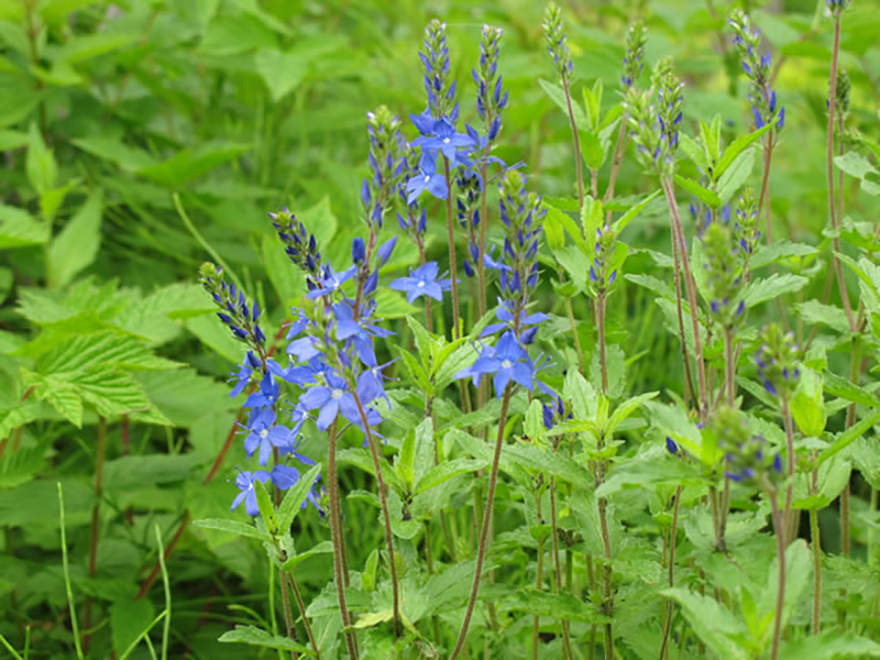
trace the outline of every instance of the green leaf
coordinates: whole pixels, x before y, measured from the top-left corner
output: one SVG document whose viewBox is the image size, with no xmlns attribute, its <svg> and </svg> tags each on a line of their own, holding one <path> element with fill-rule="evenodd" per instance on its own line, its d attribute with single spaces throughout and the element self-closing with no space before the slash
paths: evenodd
<svg viewBox="0 0 880 660">
<path fill-rule="evenodd" d="M 70 140 L 75 146 L 92 155 L 117 165 L 126 172 L 135 172 L 156 165 L 157 161 L 149 152 L 123 143 L 117 139 L 106 135 L 98 135 Z"/>
<path fill-rule="evenodd" d="M 311 649 L 295 642 L 286 637 L 274 636 L 270 633 L 255 626 L 245 626 L 237 625 L 234 630 L 228 631 L 219 637 L 217 642 L 226 643 L 240 643 L 249 645 L 286 651 L 294 651 L 301 654 L 314 655 Z"/>
<path fill-rule="evenodd" d="M 604 162 L 606 154 L 599 137 L 594 132 L 580 131 L 580 141 L 583 158 L 589 169 L 596 170 L 600 168 Z"/>
<path fill-rule="evenodd" d="M 810 282 L 806 277 L 787 273 L 782 274 L 776 273 L 765 279 L 757 279 L 748 285 L 743 296 L 746 307 L 751 308 L 759 304 L 778 298 L 783 295 L 799 291 Z"/>
<path fill-rule="evenodd" d="M 560 108 L 567 117 L 569 113 L 567 100 L 563 88 L 542 78 L 538 79 L 539 84 L 548 97 Z M 590 127 L 586 117 L 582 109 L 579 104 L 573 102 L 571 105 L 576 125 L 579 128 L 589 132 Z"/>
<path fill-rule="evenodd" d="M 415 496 L 420 494 L 447 481 L 452 478 L 467 473 L 475 472 L 488 466 L 489 460 L 466 458 L 458 458 L 445 461 L 427 471 L 423 476 L 416 484 L 414 491 Z"/>
<path fill-rule="evenodd" d="M 296 88 L 306 75 L 308 69 L 309 59 L 301 54 L 294 52 L 284 52 L 271 48 L 265 48 L 258 50 L 254 57 L 254 63 L 257 71 L 263 79 L 273 99 L 276 103 Z"/>
<path fill-rule="evenodd" d="M 749 656 L 746 650 L 733 640 L 745 636 L 745 630 L 741 622 L 724 606 L 709 596 L 704 596 L 681 588 L 665 589 L 661 594 L 670 597 L 681 606 L 683 615 L 699 638 L 718 657 L 730 660 L 747 660 Z"/>
<path fill-rule="evenodd" d="M 282 535 L 287 533 L 305 501 L 308 494 L 321 472 L 322 464 L 318 463 L 311 468 L 305 475 L 301 475 L 298 481 L 286 493 L 277 514 L 277 528 Z"/>
<path fill-rule="evenodd" d="M 713 173 L 716 180 L 720 178 L 741 154 L 746 149 L 759 139 L 766 133 L 773 129 L 775 122 L 772 122 L 759 129 L 738 137 L 727 147 L 717 164 Z"/>
<path fill-rule="evenodd" d="M 840 397 L 857 404 L 873 408 L 880 406 L 880 398 L 865 389 L 854 384 L 849 380 L 837 375 L 832 372 L 828 372 L 825 376 L 824 390 L 830 394 Z"/>
<path fill-rule="evenodd" d="M 49 284 L 53 287 L 64 287 L 73 280 L 76 275 L 91 264 L 97 255 L 101 240 L 102 192 L 99 188 L 91 195 L 76 214 L 53 240 L 49 250 Z"/>
<path fill-rule="evenodd" d="M 139 170 L 139 174 L 156 183 L 172 189 L 179 189 L 183 187 L 190 181 L 225 163 L 235 159 L 250 150 L 250 145 L 220 141 L 212 141 L 201 145 L 193 149 L 184 149 L 166 161 L 145 167 Z"/>
<path fill-rule="evenodd" d="M 606 426 L 605 432 L 606 436 L 610 437 L 619 425 L 637 410 L 644 403 L 656 397 L 659 392 L 652 392 L 633 397 L 628 399 L 616 407 Z"/>
<path fill-rule="evenodd" d="M 281 568 L 285 571 L 293 570 L 297 566 L 304 561 L 312 557 L 322 554 L 332 554 L 333 550 L 333 545 L 331 541 L 321 541 L 304 552 L 296 554 L 285 561 Z"/>
<path fill-rule="evenodd" d="M 818 461 L 820 464 L 829 459 L 836 454 L 841 451 L 872 428 L 874 424 L 880 421 L 880 409 L 875 411 L 838 435 L 832 445 L 823 451 L 820 455 Z"/>
<path fill-rule="evenodd" d="M 213 518 L 207 519 L 197 520 L 193 522 L 194 525 L 201 528 L 226 532 L 239 536 L 250 538 L 254 538 L 263 541 L 271 541 L 271 537 L 253 525 L 226 519 Z"/>
<path fill-rule="evenodd" d="M 822 378 L 810 369 L 804 369 L 798 384 L 797 390 L 791 401 L 791 412 L 798 427 L 805 436 L 819 437 L 824 430 L 826 422 L 826 415 L 824 403 Z"/>
<path fill-rule="evenodd" d="M 748 179 L 754 167 L 755 151 L 751 149 L 740 154 L 718 180 L 717 191 L 722 205 L 730 201 L 734 195 Z"/>
<path fill-rule="evenodd" d="M 26 170 L 29 182 L 37 194 L 41 196 L 54 187 L 57 179 L 57 165 L 52 150 L 46 146 L 40 133 L 35 124 L 32 124 L 29 131 L 27 156 L 26 161 Z"/>
<path fill-rule="evenodd" d="M 796 257 L 800 258 L 809 257 L 818 254 L 817 248 L 807 245 L 799 243 L 793 243 L 789 241 L 774 239 L 773 245 L 768 246 L 762 243 L 750 260 L 750 267 L 753 270 L 778 262 L 787 258 L 792 258 Z"/>
<path fill-rule="evenodd" d="M 314 235 L 320 251 L 326 250 L 330 247 L 330 243 L 337 231 L 338 221 L 332 210 L 329 197 L 325 196 L 315 205 L 297 214 L 297 218 L 305 225 L 309 232 Z"/>
<path fill-rule="evenodd" d="M 560 593 L 554 594 L 529 587 L 517 590 L 501 600 L 497 608 L 502 611 L 520 611 L 532 616 L 547 617 L 585 623 L 600 624 L 608 620 L 600 611 L 597 605 L 577 599 L 566 593 Z"/>
<path fill-rule="evenodd" d="M 13 207 L 0 204 L 0 250 L 45 244 L 50 239 L 49 226 L 45 223 L 36 221 L 26 211 Z"/>
<path fill-rule="evenodd" d="M 717 193 L 702 186 L 696 182 L 683 176 L 676 174 L 674 177 L 675 182 L 688 193 L 705 203 L 712 208 L 719 209 L 723 204 Z"/>
<path fill-rule="evenodd" d="M 614 231 L 618 233 L 624 229 L 639 213 L 646 208 L 649 203 L 662 194 L 662 189 L 659 189 L 643 199 L 637 204 L 628 209 L 622 216 L 615 221 L 614 226 Z"/>
<path fill-rule="evenodd" d="M 151 625 L 155 616 L 154 607 L 151 600 L 147 598 L 138 599 L 130 598 L 124 598 L 113 603 L 110 609 L 110 618 L 112 633 L 113 647 L 117 656 L 121 656 L 133 642 L 137 641 L 142 635 L 144 629 Z"/>
<path fill-rule="evenodd" d="M 805 636 L 790 642 L 784 642 L 779 653 L 778 660 L 840 660 L 844 658 L 857 658 L 880 657 L 880 645 L 873 641 L 850 632 L 842 633 L 837 630 L 827 630 L 817 636 Z"/>
<path fill-rule="evenodd" d="M 265 485 L 262 481 L 255 479 L 253 484 L 261 517 L 270 535 L 274 537 L 278 531 L 275 506 L 267 490 Z"/>
<path fill-rule="evenodd" d="M 880 171 L 873 167 L 865 157 L 855 152 L 848 152 L 848 153 L 835 157 L 834 162 L 838 168 L 851 176 L 861 180 L 861 187 L 867 193 L 874 196 L 880 195 Z"/>
<path fill-rule="evenodd" d="M 135 34 L 122 34 L 109 31 L 105 32 L 96 32 L 91 34 L 79 35 L 69 41 L 56 52 L 54 59 L 56 63 L 76 64 L 105 54 L 135 43 L 140 37 Z"/>
<path fill-rule="evenodd" d="M 293 266 L 285 252 L 284 246 L 274 233 L 267 233 L 263 236 L 262 245 L 263 262 L 267 273 L 282 303 L 286 306 L 288 302 L 303 295 L 306 291 L 305 277 L 301 271 Z"/>
</svg>

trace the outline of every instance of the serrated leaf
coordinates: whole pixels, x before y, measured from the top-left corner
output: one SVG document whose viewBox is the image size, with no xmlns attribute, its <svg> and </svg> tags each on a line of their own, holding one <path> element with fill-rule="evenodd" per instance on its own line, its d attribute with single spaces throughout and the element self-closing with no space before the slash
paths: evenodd
<svg viewBox="0 0 880 660">
<path fill-rule="evenodd" d="M 40 245 L 45 243 L 50 239 L 49 229 L 46 223 L 36 221 L 25 211 L 17 208 L 0 204 L 0 250 Z"/>
<path fill-rule="evenodd" d="M 678 185 L 692 196 L 705 203 L 710 207 L 714 209 L 718 209 L 722 206 L 722 202 L 719 196 L 713 191 L 706 188 L 694 181 L 686 177 L 677 174 L 673 176 Z"/>
<path fill-rule="evenodd" d="M 563 88 L 540 77 L 538 81 L 545 94 L 568 116 L 569 113 L 567 100 Z M 588 131 L 590 127 L 587 118 L 579 104 L 572 102 L 572 110 L 576 125 L 580 129 Z"/>
<path fill-rule="evenodd" d="M 880 419 L 880 409 L 875 411 L 838 435 L 832 445 L 823 451 L 820 455 L 818 461 L 820 464 L 826 461 L 844 449 L 872 428 Z"/>
<path fill-rule="evenodd" d="M 691 592 L 682 588 L 665 589 L 662 594 L 675 600 L 681 607 L 685 618 L 692 627 L 701 641 L 719 657 L 731 660 L 745 660 L 749 657 L 747 651 L 733 640 L 744 635 L 745 630 L 742 624 L 727 608 L 710 597 Z"/>
<path fill-rule="evenodd" d="M 740 154 L 719 178 L 717 188 L 721 206 L 731 200 L 735 194 L 749 178 L 754 167 L 755 151 L 750 149 Z"/>
<path fill-rule="evenodd" d="M 770 122 L 763 127 L 750 133 L 737 137 L 725 150 L 717 164 L 713 173 L 717 181 L 724 174 L 742 152 L 763 136 L 766 133 L 773 129 L 775 122 Z"/>
<path fill-rule="evenodd" d="M 277 528 L 281 534 L 286 534 L 297 515 L 302 509 L 309 492 L 320 475 L 323 466 L 319 463 L 311 468 L 305 475 L 301 475 L 297 482 L 286 493 L 277 513 Z"/>
<path fill-rule="evenodd" d="M 254 538 L 263 541 L 271 541 L 271 538 L 264 532 L 260 530 L 252 524 L 248 524 L 237 521 L 225 519 L 214 518 L 208 519 L 197 520 L 192 523 L 197 527 L 230 533 L 235 535 L 250 538 Z"/>
<path fill-rule="evenodd" d="M 234 630 L 229 631 L 220 636 L 217 641 L 223 643 L 240 643 L 254 646 L 295 652 L 308 655 L 314 655 L 311 649 L 295 642 L 287 637 L 275 636 L 270 633 L 255 626 L 245 626 L 237 625 Z"/>
<path fill-rule="evenodd" d="M 54 187 L 57 179 L 57 165 L 52 150 L 47 147 L 36 125 L 32 124 L 29 131 L 28 140 L 28 148 L 26 160 L 26 170 L 29 182 L 40 197 Z"/>
<path fill-rule="evenodd" d="M 466 458 L 458 458 L 456 459 L 448 460 L 428 470 L 416 484 L 413 493 L 418 495 L 445 482 L 454 477 L 468 473 L 475 472 L 488 466 L 489 460 Z"/>
<path fill-rule="evenodd" d="M 290 571 L 303 562 L 312 557 L 322 554 L 332 554 L 333 550 L 333 545 L 331 541 L 322 541 L 310 547 L 306 551 L 296 554 L 285 561 L 281 568 L 285 571 Z"/>
<path fill-rule="evenodd" d="M 49 249 L 49 286 L 54 287 L 63 287 L 70 283 L 78 273 L 90 265 L 97 255 L 101 240 L 102 201 L 104 196 L 99 188 L 89 198 L 64 228 L 53 240 Z"/>
<path fill-rule="evenodd" d="M 747 308 L 751 308 L 757 305 L 790 293 L 794 293 L 803 289 L 810 281 L 805 277 L 788 273 L 781 274 L 777 273 L 765 279 L 758 279 L 749 284 L 743 296 L 744 302 Z"/>
</svg>

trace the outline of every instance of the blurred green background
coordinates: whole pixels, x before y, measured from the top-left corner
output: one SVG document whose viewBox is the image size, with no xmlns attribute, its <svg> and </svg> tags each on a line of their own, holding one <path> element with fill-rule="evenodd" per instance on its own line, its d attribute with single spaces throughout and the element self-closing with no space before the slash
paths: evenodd
<svg viewBox="0 0 880 660">
<path fill-rule="evenodd" d="M 168 538 L 182 516 L 225 515 L 234 489 L 222 480 L 200 485 L 236 414 L 221 380 L 242 350 L 210 316 L 195 279 L 200 262 L 220 256 L 270 313 L 270 330 L 284 320 L 286 303 L 302 293 L 303 284 L 278 248 L 265 213 L 286 204 L 316 230 L 331 259 L 341 264 L 360 225 L 360 181 L 366 172 L 366 112 L 384 103 L 402 118 L 425 108 L 419 57 L 423 27 L 433 16 L 445 20 L 464 121 L 476 118 L 470 69 L 478 57 L 481 25 L 487 23 L 505 28 L 500 69 L 511 94 L 498 155 L 509 163 L 524 162 L 533 189 L 549 197 L 573 196 L 574 177 L 568 121 L 537 84 L 554 76 L 539 31 L 544 3 L 532 1 L 471 2 L 190 0 L 107 2 L 92 0 L 0 0 L 0 438 L 20 443 L 23 451 L 4 455 L 0 469 L 0 630 L 20 647 L 25 625 L 33 626 L 35 657 L 71 657 L 60 568 L 55 480 L 65 483 L 75 589 L 108 601 L 104 614 L 142 618 L 146 610 L 114 610 L 109 601 L 129 603 L 156 556 L 151 524 L 158 521 Z M 618 103 L 625 28 L 639 16 L 649 27 L 648 64 L 670 55 L 685 84 L 685 131 L 720 114 L 732 134 L 748 131 L 752 120 L 724 17 L 738 2 L 685 0 L 563 3 L 574 62 L 576 97 L 598 77 L 605 81 L 605 106 Z M 786 127 L 774 159 L 770 192 L 776 236 L 817 244 L 825 224 L 825 107 L 831 32 L 822 1 L 745 2 L 778 66 L 778 96 L 787 109 Z M 97 577 L 85 577 L 97 414 L 87 406 L 78 430 L 45 402 L 20 401 L 29 384 L 23 370 L 40 372 L 41 359 L 72 338 L 102 332 L 127 333 L 183 368 L 157 362 L 133 375 L 136 388 L 159 412 L 134 416 L 127 447 L 118 417 L 111 426 L 103 541 Z M 175 640 L 196 657 L 246 657 L 214 640 L 240 616 L 216 604 L 264 599 L 263 552 L 202 536 L 185 536 L 170 565 L 176 601 Z M 627 344 L 628 356 L 651 353 L 630 367 L 629 389 L 682 389 L 674 339 L 663 331 L 650 295 L 634 287 L 610 308 L 610 340 Z M 844 20 L 841 63 L 854 84 L 849 128 L 877 137 L 880 66 L 880 1 L 856 0 Z M 625 241 L 634 247 L 669 251 L 665 212 L 657 203 L 626 230 Z M 629 157 L 616 188 L 621 196 L 650 191 L 652 184 Z M 433 205 L 429 218 L 429 254 L 444 264 L 446 251 L 440 205 Z M 855 222 L 876 221 L 877 199 L 848 192 L 846 212 Z M 392 320 L 410 309 L 399 296 L 385 292 L 379 312 Z M 129 634 L 103 621 L 107 649 Z M 391 267 L 402 270 L 415 256 L 401 244 Z M 324 585 L 326 566 L 303 580 L 309 592 Z M 635 255 L 629 263 L 637 271 L 653 267 L 648 255 Z M 816 275 L 806 296 L 820 296 L 826 278 Z M 236 445 L 223 469 L 227 478 L 241 453 Z M 571 346 L 558 346 L 558 359 L 572 359 Z M 589 319 L 587 303 L 578 301 L 578 318 Z M 584 343 L 591 346 L 590 327 L 583 326 Z M 598 178 L 604 190 L 608 165 Z M 397 231 L 390 217 L 384 233 Z"/>
</svg>

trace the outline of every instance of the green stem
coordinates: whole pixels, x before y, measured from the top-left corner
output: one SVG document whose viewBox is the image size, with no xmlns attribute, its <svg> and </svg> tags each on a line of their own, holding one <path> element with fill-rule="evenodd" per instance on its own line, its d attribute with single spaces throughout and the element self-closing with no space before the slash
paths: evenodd
<svg viewBox="0 0 880 660">
<path fill-rule="evenodd" d="M 770 660 L 777 660 L 778 651 L 781 634 L 781 627 L 784 610 L 786 573 L 785 562 L 785 550 L 786 546 L 785 533 L 775 491 L 771 491 L 769 495 L 776 534 L 779 570 L 777 595 L 773 637 Z"/>
<path fill-rule="evenodd" d="M 542 588 L 543 573 L 544 539 L 542 536 L 538 541 L 538 551 L 536 564 L 536 577 L 535 586 L 536 590 L 540 592 Z M 533 615 L 532 638 L 532 660 L 538 660 L 540 625 L 540 615 Z M 543 524 L 540 487 L 536 493 L 536 511 L 538 524 Z M 544 475 L 541 475 L 542 480 Z"/>
<path fill-rule="evenodd" d="M 471 592 L 461 630 L 450 660 L 455 660 L 460 654 L 465 643 L 476 600 L 478 595 L 483 565 L 485 558 L 488 541 L 488 532 L 493 512 L 495 493 L 509 405 L 513 389 L 510 382 L 504 390 L 496 440 L 493 462 L 490 474 L 489 485 L 480 535 L 475 571 Z"/>
<path fill-rule="evenodd" d="M 99 416 L 94 485 L 95 503 L 92 510 L 90 533 L 88 569 L 89 576 L 94 577 L 96 573 L 100 526 L 100 504 L 103 493 L 103 469 L 106 455 L 107 443 L 107 422 L 105 417 Z M 84 626 L 86 631 L 91 630 L 92 606 L 92 600 L 88 598 L 86 602 Z M 91 639 L 87 631 L 83 639 L 83 649 L 87 654 L 90 640 Z"/>
<path fill-rule="evenodd" d="M 390 516 L 387 501 L 386 488 L 381 469 L 381 463 L 378 449 L 370 426 L 356 387 L 352 384 L 351 390 L 366 436 L 370 450 L 377 481 L 377 487 L 383 518 L 386 548 L 388 553 L 392 586 L 393 614 L 396 639 L 400 638 L 402 631 L 399 604 L 399 585 Z"/>
<path fill-rule="evenodd" d="M 447 235 L 451 280 L 453 324 L 453 339 L 459 339 L 461 335 L 460 314 L 460 305 L 457 278 L 457 265 L 455 241 L 455 221 L 452 200 L 452 185 L 449 160 L 444 156 L 444 173 L 448 191 L 446 199 L 447 231 Z"/>
<path fill-rule="evenodd" d="M 346 601 L 345 588 L 345 583 L 342 559 L 343 552 L 340 542 L 342 533 L 340 516 L 338 476 L 336 462 L 337 436 L 337 425 L 335 421 L 330 427 L 328 437 L 327 491 L 328 491 L 331 538 L 334 547 L 333 558 L 335 583 L 342 622 L 344 628 L 349 629 L 352 624 Z M 355 660 L 359 657 L 355 633 L 351 630 L 347 630 L 344 635 L 348 653 L 350 659 Z"/>
<path fill-rule="evenodd" d="M 579 136 L 578 128 L 575 120 L 568 79 L 563 75 L 562 83 L 567 105 L 568 112 L 572 133 L 576 164 L 579 208 L 583 209 L 585 195 L 584 188 L 583 167 Z"/>
<path fill-rule="evenodd" d="M 561 575 L 561 567 L 559 551 L 557 520 L 557 514 L 555 492 L 555 478 L 551 475 L 549 484 L 550 494 L 552 547 L 554 560 L 555 593 L 558 594 L 562 592 Z M 571 646 L 570 625 L 568 621 L 563 618 L 561 622 L 563 633 L 563 646 L 567 660 L 572 660 L 573 656 L 573 651 Z"/>
<path fill-rule="evenodd" d="M 62 485 L 59 481 L 57 485 L 60 516 L 60 526 L 62 557 L 62 563 L 66 594 L 69 608 L 72 631 L 76 653 L 78 660 L 83 660 L 84 655 L 80 640 L 80 634 L 79 630 L 75 604 L 72 591 L 69 570 L 69 563 L 66 536 L 65 513 Z"/>
<path fill-rule="evenodd" d="M 676 540 L 682 487 L 678 486 L 675 492 L 673 506 L 673 518 L 670 532 L 668 566 L 668 584 L 670 588 L 674 587 L 675 562 Z M 668 648 L 674 612 L 674 602 L 670 597 L 667 602 L 666 617 L 660 655 L 660 660 L 665 660 L 668 654 Z"/>
<path fill-rule="evenodd" d="M 821 631 L 821 604 L 822 582 L 822 564 L 821 535 L 818 519 L 818 512 L 815 508 L 809 510 L 811 533 L 811 543 L 813 552 L 814 566 L 814 591 L 813 614 L 813 626 L 812 631 L 814 635 L 818 635 Z"/>
<path fill-rule="evenodd" d="M 793 494 L 793 483 L 795 471 L 793 429 L 793 425 L 790 408 L 787 396 L 783 395 L 781 399 L 782 405 L 782 412 L 786 435 L 787 451 L 787 480 L 785 506 L 783 513 L 784 528 L 786 537 L 788 542 L 794 539 L 789 535 L 791 519 L 791 509 Z"/>
</svg>

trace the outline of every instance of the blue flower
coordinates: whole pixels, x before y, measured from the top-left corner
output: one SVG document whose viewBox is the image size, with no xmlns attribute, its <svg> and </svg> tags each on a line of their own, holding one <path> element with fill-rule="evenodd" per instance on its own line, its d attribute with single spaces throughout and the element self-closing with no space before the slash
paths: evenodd
<svg viewBox="0 0 880 660">
<path fill-rule="evenodd" d="M 275 486 L 282 490 L 286 490 L 292 487 L 298 483 L 301 477 L 299 470 L 291 466 L 283 465 L 276 465 L 273 469 L 270 476 Z M 307 494 L 306 500 L 303 501 L 301 508 L 306 508 L 308 502 L 312 503 L 322 516 L 324 515 L 322 510 L 319 504 L 316 491 L 320 476 L 319 474 L 312 487 Z"/>
<path fill-rule="evenodd" d="M 254 355 L 252 351 L 248 351 L 244 359 L 238 372 L 230 372 L 231 380 L 237 380 L 237 383 L 230 393 L 231 398 L 237 397 L 246 388 L 250 381 L 253 372 L 261 367 L 260 360 Z"/>
<path fill-rule="evenodd" d="M 434 122 L 429 135 L 424 135 L 417 138 L 412 142 L 413 146 L 422 147 L 425 152 L 440 152 L 449 160 L 451 167 L 461 162 L 459 158 L 461 154 L 460 148 L 472 148 L 474 144 L 471 136 L 457 132 L 452 124 L 444 118 Z"/>
<path fill-rule="evenodd" d="M 482 375 L 494 374 L 493 381 L 497 397 L 500 398 L 505 388 L 511 380 L 532 391 L 534 367 L 526 351 L 521 345 L 512 331 L 507 331 L 498 342 L 496 347 L 485 347 L 473 365 L 456 373 L 456 379 L 473 378 L 476 385 Z"/>
<path fill-rule="evenodd" d="M 390 284 L 390 288 L 407 293 L 407 300 L 411 304 L 420 296 L 425 295 L 437 301 L 442 301 L 442 292 L 451 289 L 451 279 L 444 279 L 438 280 L 438 264 L 434 262 L 428 262 L 415 269 L 410 269 L 410 275 L 396 280 Z"/>
<path fill-rule="evenodd" d="M 259 481 L 265 484 L 270 478 L 270 474 L 263 470 L 252 473 L 249 471 L 240 472 L 236 479 L 236 485 L 241 491 L 234 500 L 231 506 L 231 510 L 235 510 L 244 500 L 246 513 L 253 517 L 259 515 L 259 507 L 257 502 L 256 493 L 254 482 Z"/>
<path fill-rule="evenodd" d="M 278 363 L 271 359 L 267 361 L 267 368 L 273 375 L 295 385 L 302 387 L 315 382 L 315 375 L 321 369 L 316 369 L 312 364 L 317 361 L 313 360 L 307 365 L 298 365 L 292 364 L 286 368 L 281 367 Z"/>
<path fill-rule="evenodd" d="M 408 181 L 405 188 L 407 196 L 407 204 L 413 204 L 426 189 L 434 197 L 440 199 L 446 199 L 449 191 L 444 175 L 437 172 L 436 167 L 436 155 L 429 152 L 424 152 L 419 165 L 420 173 Z"/>
<path fill-rule="evenodd" d="M 372 341 L 374 337 L 385 337 L 395 334 L 390 331 L 369 323 L 369 316 L 363 316 L 358 320 L 354 320 L 354 312 L 348 301 L 344 301 L 333 306 L 333 313 L 337 320 L 336 333 L 336 338 L 353 344 L 359 358 L 366 366 L 374 366 L 376 362 Z"/>
<path fill-rule="evenodd" d="M 312 284 L 315 288 L 309 291 L 307 297 L 313 299 L 327 295 L 335 291 L 355 274 L 356 270 L 354 266 L 341 273 L 336 273 L 330 264 L 326 264 L 321 268 L 317 284 Z"/>
<path fill-rule="evenodd" d="M 320 431 L 326 431 L 336 419 L 340 411 L 345 419 L 361 427 L 360 415 L 353 394 L 349 391 L 348 384 L 341 377 L 329 371 L 326 378 L 327 384 L 315 386 L 306 391 L 299 399 L 299 405 L 308 410 L 318 410 L 318 415 L 316 423 Z M 370 392 L 365 391 L 359 382 L 357 391 L 362 404 L 365 405 L 371 401 Z M 368 415 L 368 422 L 372 425 L 375 418 Z M 377 421 L 382 421 L 380 416 Z"/>
<path fill-rule="evenodd" d="M 251 394 L 245 402 L 243 407 L 247 408 L 262 407 L 270 407 L 276 404 L 280 393 L 280 389 L 271 372 L 267 372 L 261 381 L 260 387 L 258 391 Z"/>
<path fill-rule="evenodd" d="M 261 465 L 266 465 L 274 447 L 281 448 L 289 446 L 292 433 L 290 429 L 282 425 L 275 425 L 276 416 L 274 411 L 268 408 L 258 410 L 253 412 L 246 427 L 249 432 L 243 444 L 249 459 L 255 452 L 259 451 L 258 459 Z"/>
<path fill-rule="evenodd" d="M 495 314 L 499 322 L 487 326 L 481 334 L 482 338 L 493 334 L 505 328 L 514 329 L 514 315 L 508 306 L 510 304 L 503 300 L 499 299 L 499 305 L 496 309 Z M 527 314 L 526 310 L 521 310 L 519 317 L 519 322 L 518 326 L 520 333 L 525 334 L 532 330 L 528 327 L 544 322 L 550 318 L 547 314 L 541 313 Z M 532 342 L 524 341 L 527 344 Z"/>
</svg>

